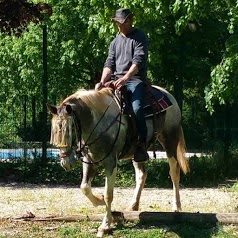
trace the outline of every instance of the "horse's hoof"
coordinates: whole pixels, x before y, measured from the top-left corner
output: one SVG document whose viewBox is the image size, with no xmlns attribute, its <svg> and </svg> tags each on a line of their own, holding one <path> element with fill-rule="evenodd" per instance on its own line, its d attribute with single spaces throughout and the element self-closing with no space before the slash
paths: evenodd
<svg viewBox="0 0 238 238">
<path fill-rule="evenodd" d="M 139 210 L 139 206 L 137 205 L 132 205 L 128 207 L 127 210 L 128 211 L 138 211 Z"/>
<path fill-rule="evenodd" d="M 95 202 L 92 204 L 95 206 L 105 205 L 105 203 L 104 196 L 102 195 L 95 195 Z"/>
<path fill-rule="evenodd" d="M 171 210 L 174 212 L 181 212 L 183 210 L 180 208 L 176 208 L 178 209 L 174 208 Z"/>
<path fill-rule="evenodd" d="M 104 236 L 105 232 L 102 230 L 98 230 L 96 237 L 100 238 Z"/>
<path fill-rule="evenodd" d="M 105 229 L 99 228 L 97 233 L 96 237 L 100 238 L 107 234 L 109 234 L 111 231 L 111 229 Z"/>
<path fill-rule="evenodd" d="M 182 205 L 178 206 L 174 205 L 172 209 L 173 212 L 178 212 L 182 211 L 181 206 Z"/>
</svg>

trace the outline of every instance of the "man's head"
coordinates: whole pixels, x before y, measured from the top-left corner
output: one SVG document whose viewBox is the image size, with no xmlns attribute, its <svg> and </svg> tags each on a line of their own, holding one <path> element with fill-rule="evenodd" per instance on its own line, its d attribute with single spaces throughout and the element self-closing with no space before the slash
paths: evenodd
<svg viewBox="0 0 238 238">
<path fill-rule="evenodd" d="M 129 18 L 130 19 L 132 19 L 133 15 L 131 11 L 129 9 L 125 8 L 121 8 L 117 10 L 116 9 L 116 13 L 114 17 L 111 18 L 117 23 L 122 24 Z"/>
<path fill-rule="evenodd" d="M 116 24 L 118 28 L 120 33 L 126 36 L 126 35 L 132 31 L 133 19 L 133 15 L 129 9 L 125 8 L 121 8 L 117 10 L 115 16 L 112 18 Z"/>
</svg>

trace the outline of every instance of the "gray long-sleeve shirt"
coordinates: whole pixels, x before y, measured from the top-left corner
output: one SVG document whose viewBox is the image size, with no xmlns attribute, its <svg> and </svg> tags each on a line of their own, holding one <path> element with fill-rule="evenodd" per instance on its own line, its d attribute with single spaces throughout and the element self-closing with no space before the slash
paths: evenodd
<svg viewBox="0 0 238 238">
<path fill-rule="evenodd" d="M 104 66 L 110 68 L 113 72 L 115 76 L 122 76 L 126 74 L 132 64 L 137 64 L 139 71 L 135 76 L 145 81 L 146 77 L 147 67 L 148 47 L 148 43 L 146 34 L 140 30 L 134 28 L 132 32 L 131 32 L 125 37 L 120 34 L 111 42 L 107 59 Z"/>
</svg>

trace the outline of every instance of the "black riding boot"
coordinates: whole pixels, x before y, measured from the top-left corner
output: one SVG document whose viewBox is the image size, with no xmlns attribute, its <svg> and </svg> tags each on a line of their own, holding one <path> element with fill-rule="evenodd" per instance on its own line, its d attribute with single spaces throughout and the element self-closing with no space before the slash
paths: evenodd
<svg viewBox="0 0 238 238">
<path fill-rule="evenodd" d="M 147 152 L 146 145 L 146 143 L 140 142 L 137 145 L 136 150 L 134 156 L 134 161 L 137 162 L 147 162 L 145 161 L 149 160 L 149 156 Z"/>
</svg>

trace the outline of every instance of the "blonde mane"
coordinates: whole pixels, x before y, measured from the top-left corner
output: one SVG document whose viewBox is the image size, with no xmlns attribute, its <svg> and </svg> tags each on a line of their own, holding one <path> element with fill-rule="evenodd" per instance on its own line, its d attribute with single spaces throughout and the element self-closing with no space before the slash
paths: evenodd
<svg viewBox="0 0 238 238">
<path fill-rule="evenodd" d="M 97 110 L 100 111 L 105 110 L 105 105 L 107 105 L 110 103 L 113 96 L 113 94 L 112 89 L 108 88 L 104 88 L 98 91 L 92 90 L 90 90 L 80 89 L 73 94 L 66 98 L 62 103 L 63 104 L 65 104 L 76 99 L 76 100 L 80 99 L 93 110 Z"/>
</svg>

